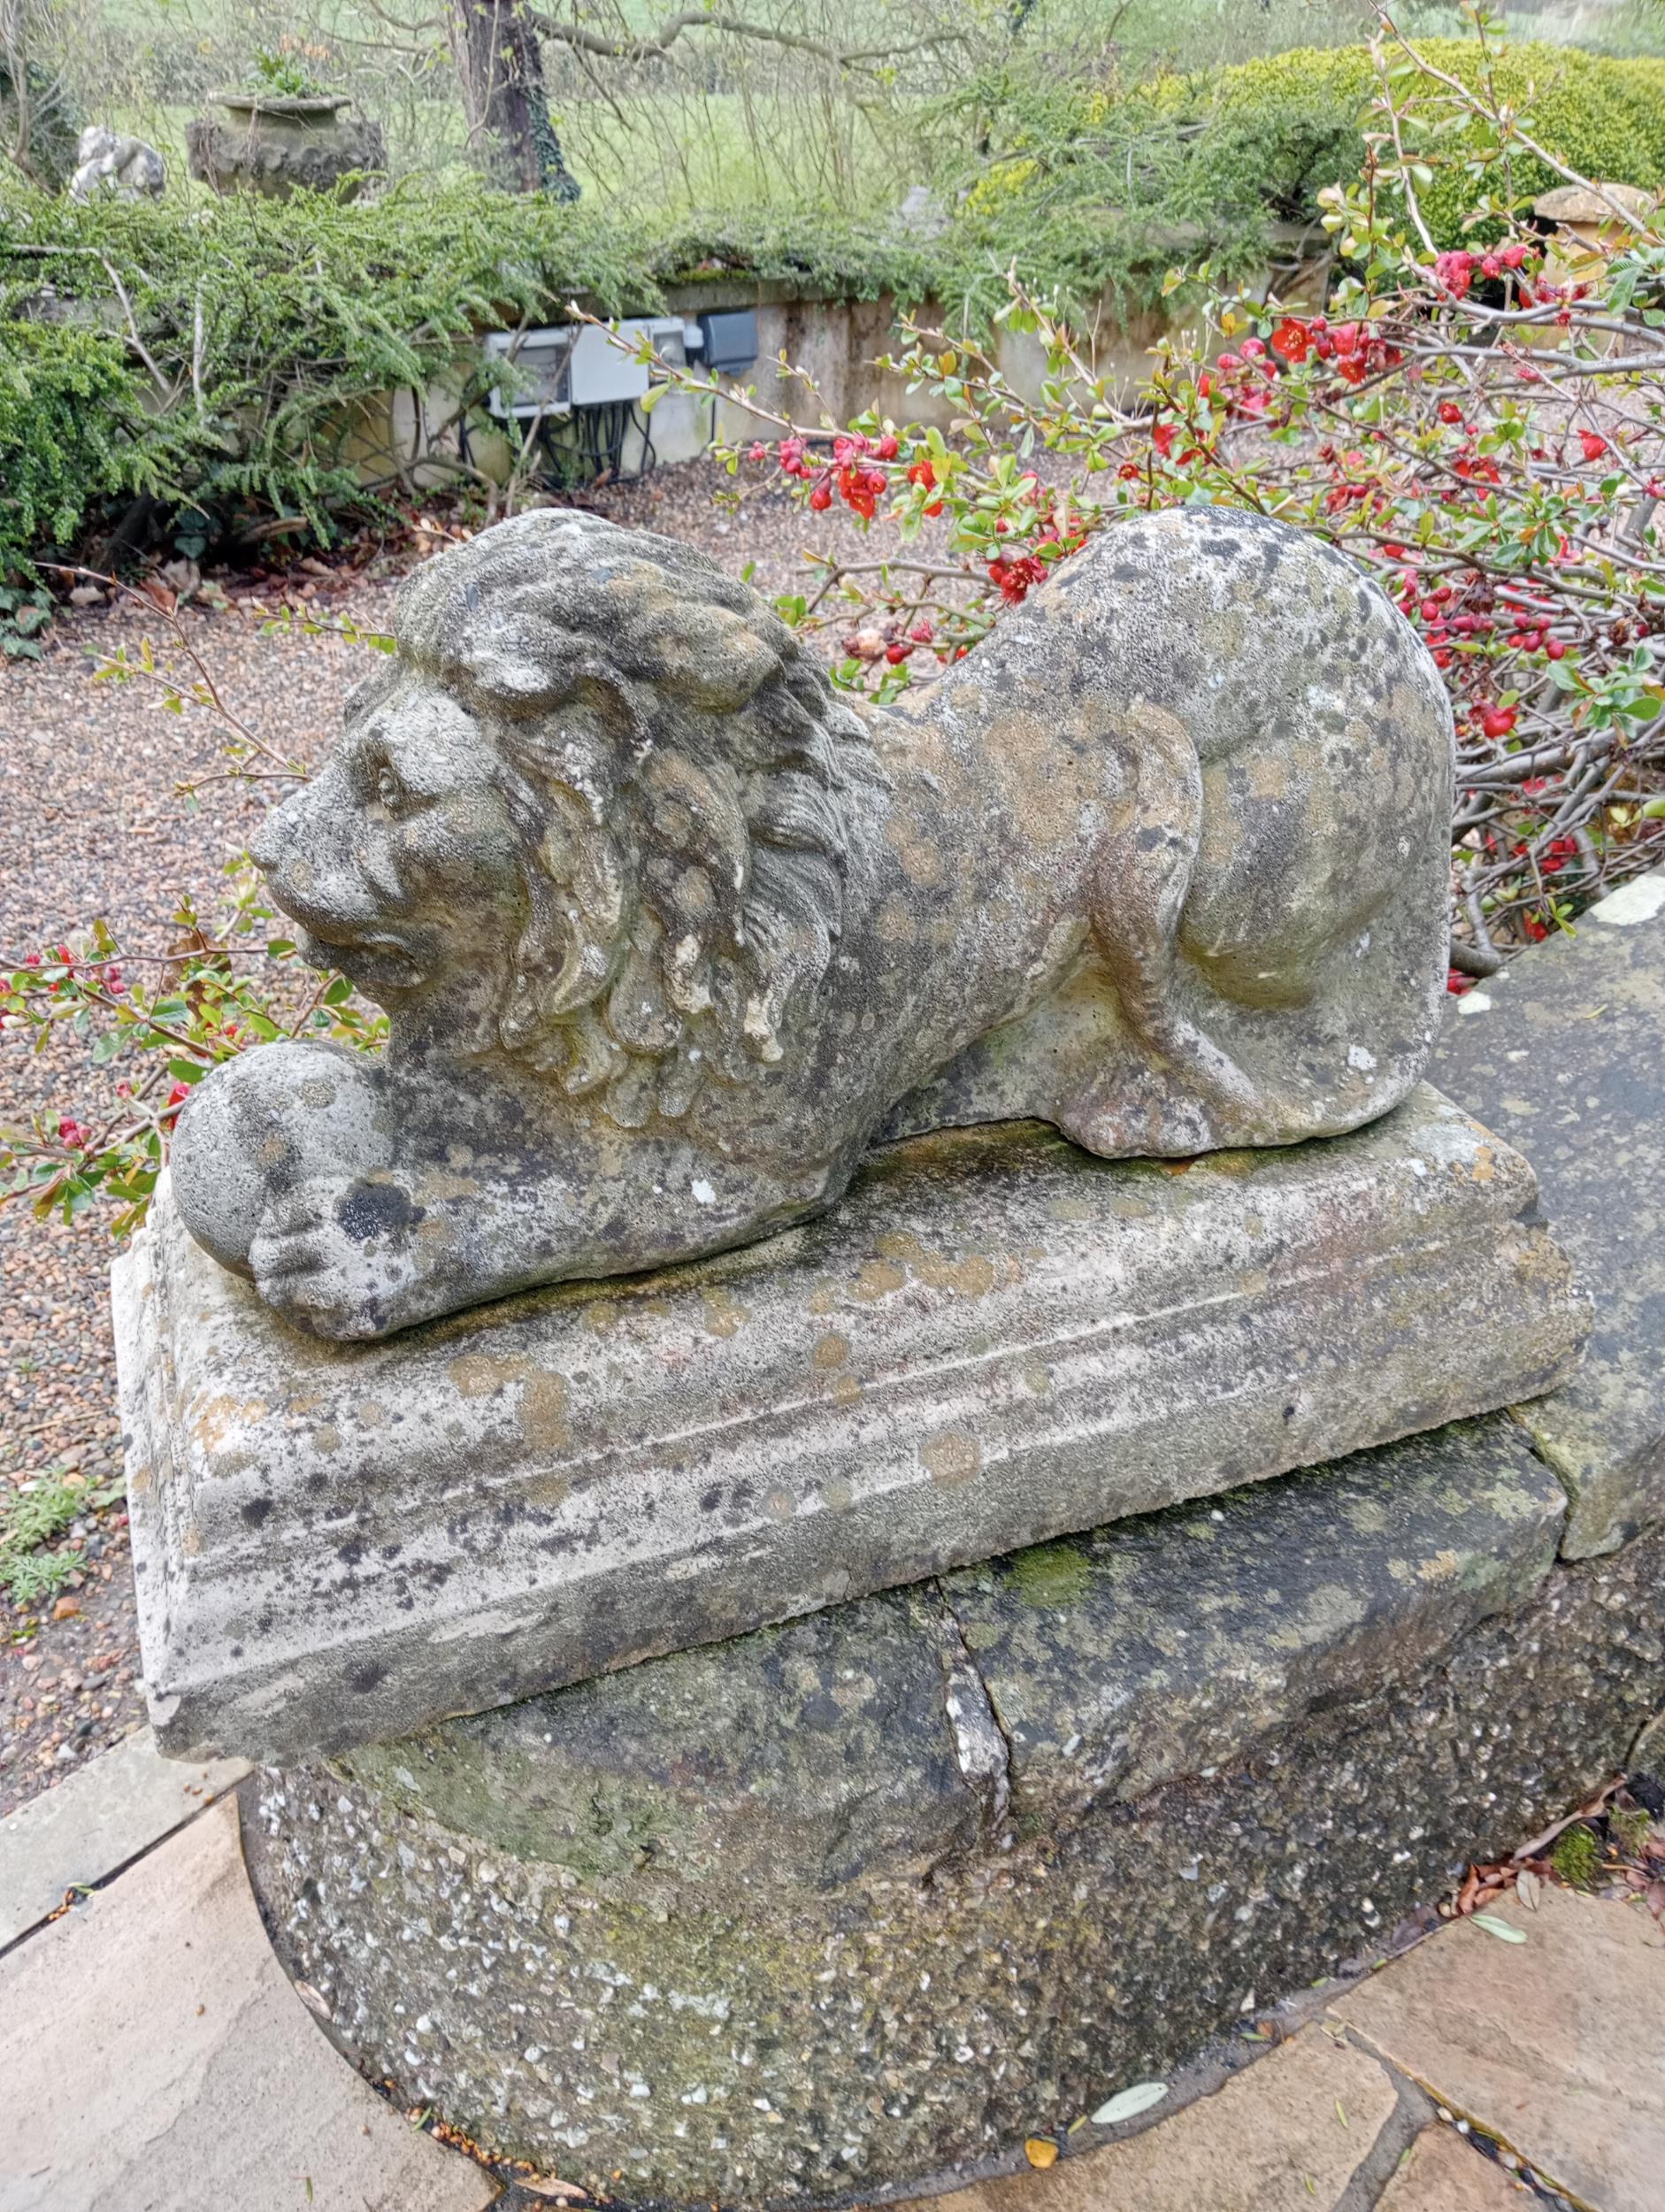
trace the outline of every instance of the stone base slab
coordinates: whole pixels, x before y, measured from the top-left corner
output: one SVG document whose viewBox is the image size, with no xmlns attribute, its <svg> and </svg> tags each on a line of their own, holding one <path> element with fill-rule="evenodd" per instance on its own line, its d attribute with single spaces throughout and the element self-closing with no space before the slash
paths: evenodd
<svg viewBox="0 0 1665 2212">
<path fill-rule="evenodd" d="M 1665 1096 L 1665 870 L 1630 881 L 1580 918 L 1576 933 L 1561 934 L 1455 1002 L 1434 1063 L 1441 1084 L 1530 1156 L 1541 1180 L 1546 1205 L 1584 1286 L 1597 1300 L 1597 1319 L 1585 1359 L 1567 1386 L 1519 1412 L 1536 1448 L 1566 1483 L 1572 1502 L 1563 1543 L 1569 1558 L 1610 1550 L 1665 1516 L 1665 1148 L 1658 1138 L 1661 1102 Z"/>
<path fill-rule="evenodd" d="M 300 1337 L 192 1243 L 162 1190 L 147 1230 L 114 1272 L 142 1639 L 157 1740 L 174 1755 L 239 1753 L 282 1763 L 378 1740 L 1074 1531 L 1285 1471 L 1536 1394 L 1568 1372 L 1587 1317 L 1563 1256 L 1535 1216 L 1536 1184 L 1526 1162 L 1427 1087 L 1371 1128 L 1325 1142 L 1179 1163 L 1102 1162 L 1031 1125 L 922 1137 L 877 1154 L 833 1214 L 758 1247 L 656 1275 L 545 1290 L 362 1347 Z"/>
<path fill-rule="evenodd" d="M 1023 2139 L 1102 2140 L 1083 2118 L 1130 2083 L 1172 2080 L 1201 2047 L 1319 1978 L 1379 1961 L 1403 1915 L 1429 1905 L 1474 1861 L 1506 1855 L 1615 1770 L 1665 1693 L 1664 1535 L 1578 1567 L 1555 1564 L 1566 1498 L 1510 1419 L 1498 1416 L 847 1605 L 260 1782 L 260 1816 L 247 1824 L 251 1877 L 283 1961 L 324 1998 L 342 2043 L 405 2104 L 433 2104 L 474 2139 L 634 2206 L 868 2204 L 994 2158 L 1021 2163 Z"/>
</svg>

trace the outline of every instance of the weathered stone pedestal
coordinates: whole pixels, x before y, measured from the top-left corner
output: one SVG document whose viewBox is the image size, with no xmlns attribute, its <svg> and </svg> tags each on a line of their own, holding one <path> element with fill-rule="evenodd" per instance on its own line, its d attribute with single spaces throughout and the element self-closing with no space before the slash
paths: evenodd
<svg viewBox="0 0 1665 2212">
<path fill-rule="evenodd" d="M 1426 1087 L 1386 1118 L 1346 1138 L 1182 1163 L 1102 1162 L 1032 1125 L 919 1138 L 876 1156 L 834 1213 L 765 1244 L 655 1275 L 541 1290 L 367 1346 L 303 1339 L 188 1239 L 165 1195 L 115 1286 L 140 1609 L 153 1720 L 165 1749 L 292 1761 L 384 1738 L 1070 1532 L 1286 1471 L 1538 1394 L 1569 1371 L 1588 1310 L 1537 1210 L 1527 1163 Z"/>
<path fill-rule="evenodd" d="M 824 2203 L 871 2195 L 1067 2128 L 1131 2081 L 1158 2079 L 1254 2010 L 1379 1948 L 1402 1914 L 1441 1892 L 1469 1858 L 1503 1855 L 1618 1765 L 1665 1692 L 1664 1538 L 1572 1568 L 1554 1565 L 1566 1501 L 1508 1417 L 1498 1417 L 997 1562 L 265 1780 L 246 1848 L 279 1954 L 326 2002 L 347 2049 L 478 2139 L 626 2203 Z"/>
</svg>

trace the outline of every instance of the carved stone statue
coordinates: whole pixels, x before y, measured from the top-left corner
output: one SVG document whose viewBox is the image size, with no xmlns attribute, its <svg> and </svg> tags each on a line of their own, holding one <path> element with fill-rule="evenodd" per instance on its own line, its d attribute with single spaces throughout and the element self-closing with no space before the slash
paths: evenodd
<svg viewBox="0 0 1665 2212">
<path fill-rule="evenodd" d="M 301 1042 L 265 1047 L 219 1069 L 193 1093 L 174 1139 L 174 1194 L 192 1234 L 291 1321 L 326 1337 L 366 1338 L 537 1284 L 641 1270 L 753 1240 L 831 1205 L 875 1140 L 1001 1118 L 1038 1117 L 1105 1157 L 1278 1145 L 1359 1126 L 1403 1099 L 1424 1065 L 1445 973 L 1453 730 L 1443 687 L 1408 626 L 1340 554 L 1250 514 L 1186 507 L 1116 526 L 1071 559 L 962 665 L 886 710 L 844 698 L 756 594 L 685 545 L 559 511 L 518 517 L 426 563 L 400 595 L 397 654 L 356 691 L 328 764 L 266 820 L 254 854 L 313 962 L 340 970 L 391 1016 L 385 1056 Z"/>
<path fill-rule="evenodd" d="M 81 132 L 76 166 L 69 185 L 70 197 L 81 201 L 105 195 L 125 199 L 160 196 L 165 186 L 164 158 L 155 149 L 135 137 L 113 132 L 105 126 L 92 125 Z"/>
</svg>

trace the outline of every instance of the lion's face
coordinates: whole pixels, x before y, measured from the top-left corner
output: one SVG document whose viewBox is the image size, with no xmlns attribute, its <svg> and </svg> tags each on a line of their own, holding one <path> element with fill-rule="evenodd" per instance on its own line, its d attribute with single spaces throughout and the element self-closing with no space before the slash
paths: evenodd
<svg viewBox="0 0 1665 2212">
<path fill-rule="evenodd" d="M 781 1059 L 783 1026 L 825 973 L 840 925 L 851 795 L 878 777 L 866 732 L 757 596 L 682 546 L 553 511 L 533 511 L 435 557 L 405 582 L 395 618 L 400 652 L 349 701 L 342 743 L 317 778 L 272 815 L 252 849 L 279 903 L 306 932 L 306 952 L 389 1008 L 407 1047 L 451 1058 L 501 1049 L 572 1096 L 595 1094 L 619 1126 L 683 1114 L 708 1080 L 745 1081 Z"/>
<path fill-rule="evenodd" d="M 367 996 L 388 1007 L 456 988 L 464 979 L 502 986 L 506 961 L 525 921 L 524 842 L 515 826 L 501 761 L 487 730 L 445 689 L 418 672 L 402 670 L 376 681 L 349 704 L 343 739 L 321 772 L 269 816 L 250 849 L 279 905 L 302 926 L 304 953 L 318 964 L 339 968 Z"/>
</svg>

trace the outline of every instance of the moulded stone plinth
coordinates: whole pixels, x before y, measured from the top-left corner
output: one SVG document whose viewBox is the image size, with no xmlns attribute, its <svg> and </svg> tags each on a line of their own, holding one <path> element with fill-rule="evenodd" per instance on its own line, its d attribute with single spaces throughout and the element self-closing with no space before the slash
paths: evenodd
<svg viewBox="0 0 1665 2212">
<path fill-rule="evenodd" d="M 148 1231 L 116 1271 L 116 1305 L 142 1634 L 153 1720 L 165 1749 L 292 1761 L 399 1733 L 1072 1531 L 1314 1463 L 1537 1394 L 1567 1372 L 1587 1317 L 1564 1258 L 1535 1215 L 1531 1170 L 1477 1124 L 1425 1087 L 1388 1118 L 1347 1138 L 1183 1163 L 1103 1162 L 1030 1125 L 920 1138 L 877 1154 L 834 1213 L 763 1245 L 656 1275 L 549 1289 L 360 1347 L 302 1338 L 190 1241 L 163 1189 Z"/>
<path fill-rule="evenodd" d="M 1613 1771 L 1665 1690 L 1664 1536 L 1574 1568 L 1554 1564 L 1566 1499 L 1508 1417 L 1496 1416 L 754 1632 L 263 1781 L 246 1839 L 252 1877 L 281 1958 L 329 2006 L 333 2033 L 407 2105 L 432 2104 L 473 2138 L 627 2204 L 864 2203 L 1001 2164 L 1022 2170 L 1026 2136 L 1090 2147 L 1099 2131 L 1074 2124 L 1131 2082 L 1170 2080 L 1203 2046 L 1324 1974 L 1379 1959 L 1402 1914 L 1430 1904 L 1472 1860 L 1505 1855 Z"/>
</svg>

